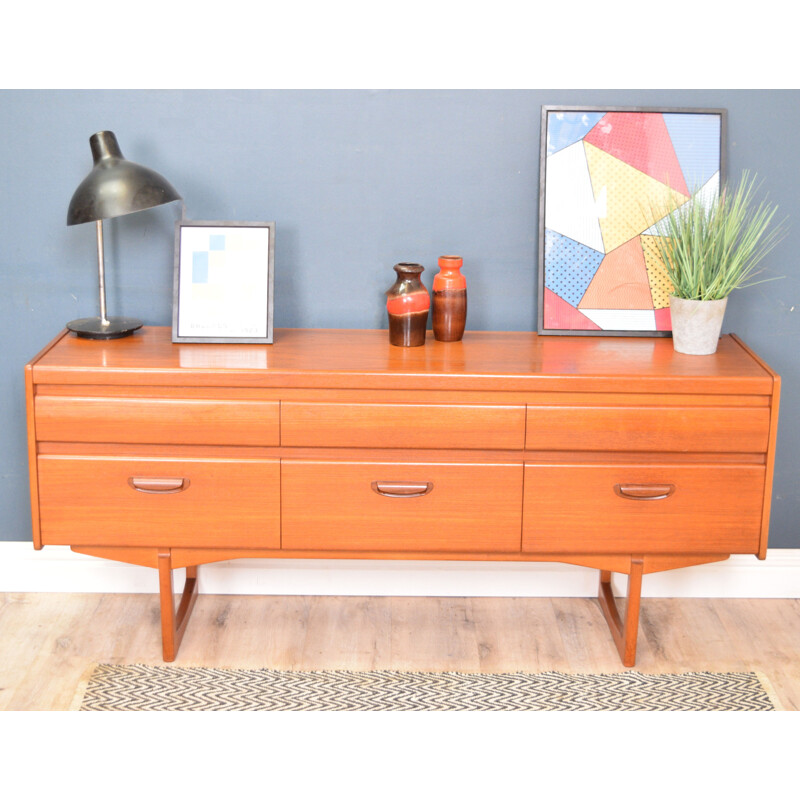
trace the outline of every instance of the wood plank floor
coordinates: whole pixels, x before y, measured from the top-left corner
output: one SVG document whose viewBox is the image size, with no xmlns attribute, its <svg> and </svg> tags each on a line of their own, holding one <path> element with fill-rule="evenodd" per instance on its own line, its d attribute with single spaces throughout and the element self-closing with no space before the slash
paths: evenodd
<svg viewBox="0 0 800 800">
<path fill-rule="evenodd" d="M 200 595 L 175 664 L 308 670 L 327 669 L 399 669 L 403 670 L 616 672 L 624 670 L 595 599 L 229 596 Z M 0 710 L 56 710 L 68 708 L 80 679 L 94 662 L 161 664 L 159 603 L 156 595 L 0 593 Z M 768 677 L 784 709 L 800 710 L 800 600 L 647 598 L 642 602 L 637 669 L 644 672 L 724 671 L 758 670 Z"/>
</svg>

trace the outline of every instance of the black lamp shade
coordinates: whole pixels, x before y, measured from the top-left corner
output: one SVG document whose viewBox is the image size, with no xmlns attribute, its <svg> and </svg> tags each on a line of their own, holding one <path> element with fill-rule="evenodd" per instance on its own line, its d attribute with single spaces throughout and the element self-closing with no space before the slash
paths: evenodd
<svg viewBox="0 0 800 800">
<path fill-rule="evenodd" d="M 103 131 L 90 136 L 90 144 L 95 165 L 74 193 L 69 206 L 66 225 L 72 225 L 112 218 L 154 207 L 166 203 L 181 199 L 174 187 L 157 172 L 125 159 L 120 150 L 115 134 L 110 131 Z"/>
</svg>

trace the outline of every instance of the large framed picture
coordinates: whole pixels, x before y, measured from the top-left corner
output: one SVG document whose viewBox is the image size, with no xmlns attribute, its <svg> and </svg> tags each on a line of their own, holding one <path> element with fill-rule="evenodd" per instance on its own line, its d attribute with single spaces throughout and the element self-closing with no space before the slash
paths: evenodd
<svg viewBox="0 0 800 800">
<path fill-rule="evenodd" d="M 543 106 L 542 110 L 540 163 L 538 329 L 541 334 L 662 336 L 671 334 L 669 301 L 672 285 L 658 257 L 659 221 L 671 210 L 716 196 L 724 176 L 724 149 L 727 113 L 722 109 L 675 109 Z"/>
<path fill-rule="evenodd" d="M 173 342 L 222 342 L 271 343 L 273 339 L 273 298 L 275 222 L 214 222 L 181 220 L 176 223 L 176 236 L 174 269 Z"/>
</svg>

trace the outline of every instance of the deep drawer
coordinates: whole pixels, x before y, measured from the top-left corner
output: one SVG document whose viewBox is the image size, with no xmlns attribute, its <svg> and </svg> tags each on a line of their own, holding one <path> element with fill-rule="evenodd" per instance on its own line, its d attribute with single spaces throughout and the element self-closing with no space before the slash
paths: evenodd
<svg viewBox="0 0 800 800">
<path fill-rule="evenodd" d="M 280 547 L 280 468 L 278 460 L 241 461 L 221 459 L 186 460 L 40 456 L 38 460 L 41 532 L 43 544 L 157 546 Z"/>
<path fill-rule="evenodd" d="M 97 442 L 162 444 L 201 444 L 270 446 L 279 444 L 279 404 L 275 402 L 240 400 L 115 397 L 80 397 L 42 394 L 35 399 L 36 437 L 41 441 Z"/>
<path fill-rule="evenodd" d="M 522 449 L 524 440 L 525 406 L 407 404 L 319 403 L 283 402 L 281 408 L 282 445 L 289 446 L 473 449 Z"/>
<path fill-rule="evenodd" d="M 769 428 L 769 409 L 765 407 L 607 407 L 599 406 L 543 407 L 530 405 L 527 410 L 526 435 L 526 450 L 638 451 L 665 452 L 722 452 L 761 453 L 767 450 Z"/>
<path fill-rule="evenodd" d="M 523 533 L 523 552 L 558 553 L 753 553 L 758 552 L 766 468 L 755 465 L 665 465 L 561 466 L 526 464 Z"/>
<path fill-rule="evenodd" d="M 504 464 L 353 463 L 283 461 L 281 483 L 283 527 L 282 548 L 293 550 L 443 552 L 519 552 L 522 504 L 522 465 Z"/>
</svg>

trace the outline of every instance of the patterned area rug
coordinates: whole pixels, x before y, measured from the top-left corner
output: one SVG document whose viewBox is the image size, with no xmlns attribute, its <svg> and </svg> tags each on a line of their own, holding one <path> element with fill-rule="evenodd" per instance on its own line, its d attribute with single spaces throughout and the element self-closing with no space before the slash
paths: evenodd
<svg viewBox="0 0 800 800">
<path fill-rule="evenodd" d="M 778 706 L 765 678 L 755 673 L 720 673 L 646 674 L 634 672 L 571 675 L 554 672 L 530 674 L 429 673 L 389 671 L 358 672 L 342 670 L 310 672 L 249 669 L 102 664 L 94 667 L 87 681 L 80 687 L 72 707 L 81 710 L 326 710 L 337 711 L 368 710 L 774 710 Z"/>
</svg>

